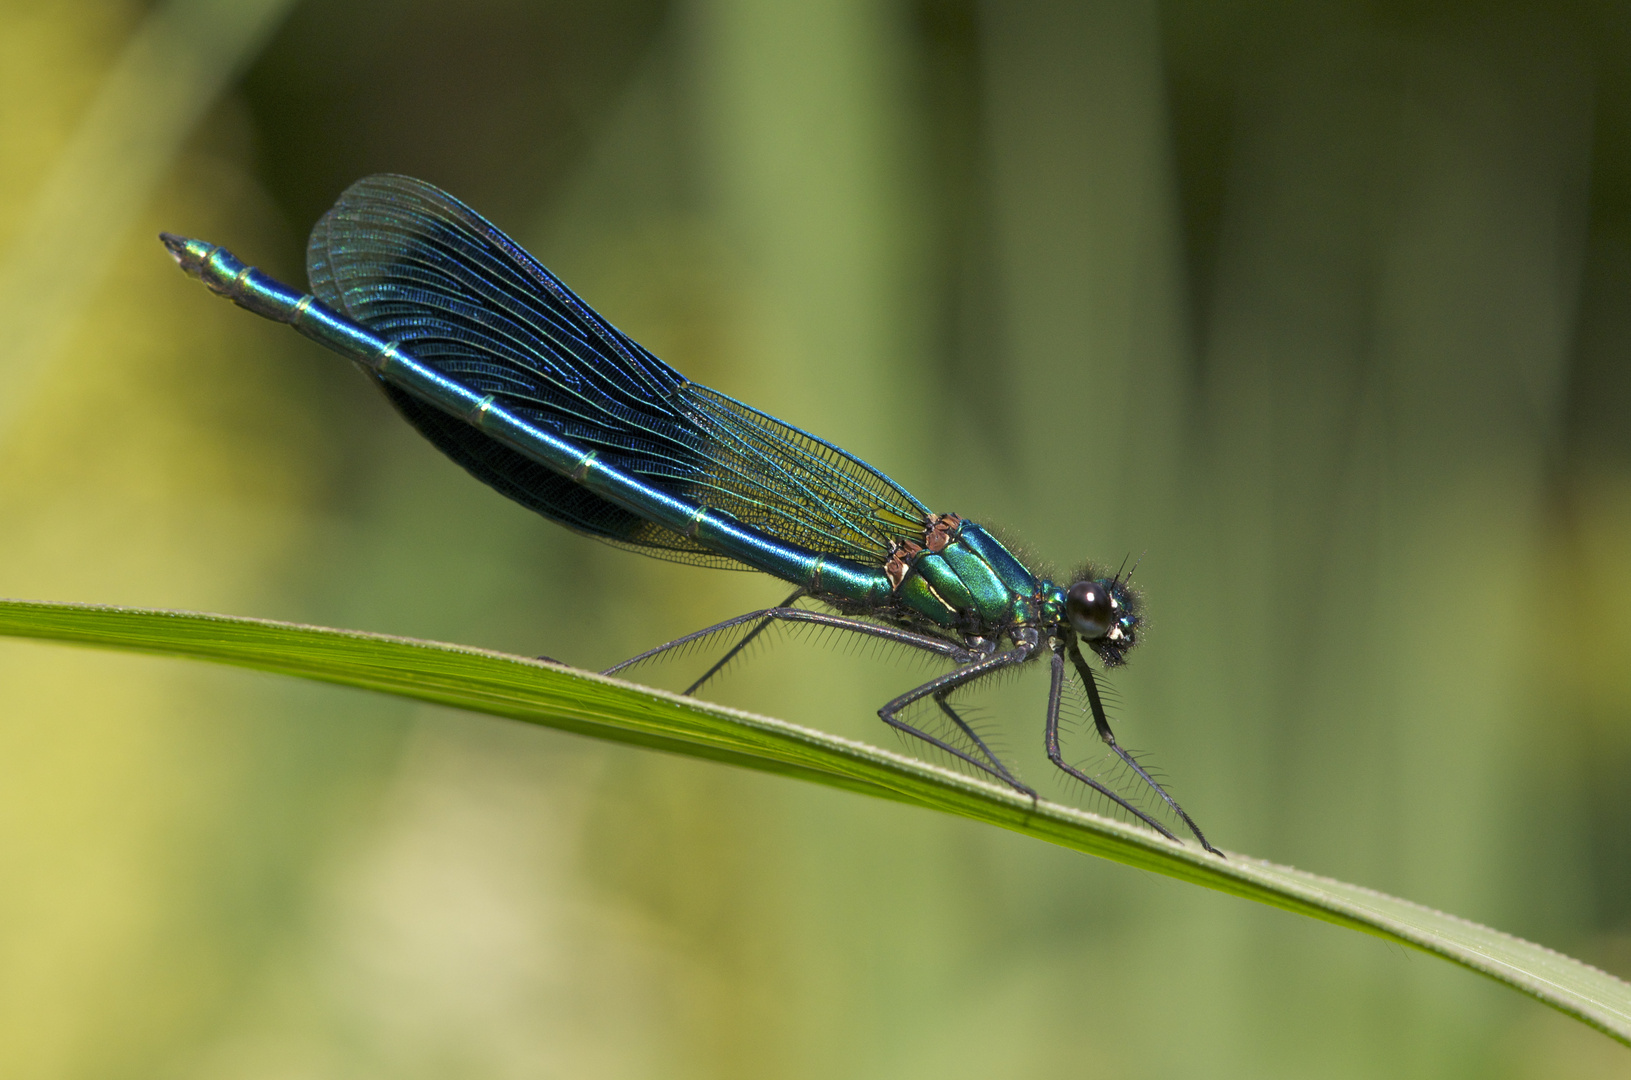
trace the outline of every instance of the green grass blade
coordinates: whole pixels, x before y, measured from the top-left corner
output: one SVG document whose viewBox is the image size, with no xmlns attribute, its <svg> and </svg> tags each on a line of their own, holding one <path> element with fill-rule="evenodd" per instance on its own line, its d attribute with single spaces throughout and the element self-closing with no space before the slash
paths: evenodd
<svg viewBox="0 0 1631 1080">
<path fill-rule="evenodd" d="M 352 686 L 540 724 L 569 732 L 778 773 L 978 820 L 1046 841 L 1411 945 L 1508 984 L 1631 1045 L 1631 985 L 1554 951 L 1474 923 L 1366 889 L 1231 853 L 1227 862 L 1114 820 L 1044 801 L 1038 805 L 1008 790 L 852 740 L 526 658 L 438 643 L 220 615 L 0 600 L 0 635 L 195 658 Z"/>
</svg>

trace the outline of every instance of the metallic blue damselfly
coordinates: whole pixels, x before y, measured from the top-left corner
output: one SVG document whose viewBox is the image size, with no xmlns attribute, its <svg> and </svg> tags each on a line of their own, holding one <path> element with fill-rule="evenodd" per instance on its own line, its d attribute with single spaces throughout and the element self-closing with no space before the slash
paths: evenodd
<svg viewBox="0 0 1631 1080">
<path fill-rule="evenodd" d="M 1184 810 L 1114 738 L 1084 645 L 1107 667 L 1119 666 L 1139 638 L 1139 604 L 1125 577 L 1084 572 L 1062 587 L 1035 574 L 983 528 L 952 513 L 935 513 L 875 468 L 833 445 L 681 376 L 607 322 L 502 232 L 452 196 L 412 178 L 381 174 L 355 183 L 315 226 L 307 247 L 308 295 L 283 285 L 214 245 L 165 233 L 160 237 L 183 270 L 240 307 L 293 328 L 364 367 L 404 417 L 449 457 L 502 494 L 574 530 L 660 558 L 768 573 L 797 586 L 787 600 L 659 646 L 608 670 L 607 674 L 732 629 L 742 636 L 686 693 L 696 690 L 766 628 L 778 623 L 820 626 L 891 642 L 945 659 L 953 668 L 882 706 L 883 722 L 1034 798 L 949 701 L 951 693 L 1046 655 L 1052 667 L 1044 743 L 1053 764 L 1170 839 L 1177 837 L 1151 815 L 1063 758 L 1059 735 L 1061 703 L 1070 671 L 1079 679 L 1098 735 L 1124 766 L 1163 801 L 1209 852 L 1214 850 Z M 949 734 L 943 739 L 902 716 L 910 706 L 931 698 Z M 805 598 L 831 610 L 796 607 Z"/>
</svg>

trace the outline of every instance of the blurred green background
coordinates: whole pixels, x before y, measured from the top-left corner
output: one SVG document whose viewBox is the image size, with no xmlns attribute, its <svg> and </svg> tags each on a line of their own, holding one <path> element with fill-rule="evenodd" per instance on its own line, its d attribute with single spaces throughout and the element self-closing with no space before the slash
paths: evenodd
<svg viewBox="0 0 1631 1080">
<path fill-rule="evenodd" d="M 937 508 L 1005 525 L 1054 564 L 1141 557 L 1153 628 L 1117 686 L 1119 723 L 1219 844 L 1370 885 L 1499 926 L 1631 976 L 1631 11 L 1623 2 L 1402 3 L 611 0 L 8 2 L 0 25 L 0 595 L 244 613 L 477 644 L 595 667 L 782 595 L 780 582 L 643 560 L 570 534 L 485 490 L 423 443 L 353 370 L 295 335 L 220 303 L 177 272 L 153 237 L 160 228 L 210 238 L 291 282 L 302 282 L 304 233 L 347 183 L 371 171 L 407 172 L 446 187 L 514 234 L 614 321 L 687 374 L 857 451 Z M 364 694 L 198 665 L 10 642 L 0 644 L 0 1072 L 8 1077 L 1592 1077 L 1625 1075 L 1631 1052 L 1503 988 L 1378 941 L 969 824 L 811 787 Z M 716 699 L 892 746 L 873 711 L 919 669 L 788 641 L 713 687 Z M 1045 679 L 1038 670 L 977 700 L 1025 776 L 1057 794 L 1039 746 Z"/>
</svg>

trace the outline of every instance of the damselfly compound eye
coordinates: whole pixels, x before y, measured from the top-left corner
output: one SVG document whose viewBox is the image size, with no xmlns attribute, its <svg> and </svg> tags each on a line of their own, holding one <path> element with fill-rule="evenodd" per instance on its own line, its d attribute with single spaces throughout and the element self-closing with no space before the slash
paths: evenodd
<svg viewBox="0 0 1631 1080">
<path fill-rule="evenodd" d="M 1072 626 L 1081 637 L 1088 641 L 1095 641 L 1104 638 L 1116 623 L 1116 604 L 1106 583 L 1095 581 L 1076 582 L 1066 591 L 1066 614 Z"/>
</svg>

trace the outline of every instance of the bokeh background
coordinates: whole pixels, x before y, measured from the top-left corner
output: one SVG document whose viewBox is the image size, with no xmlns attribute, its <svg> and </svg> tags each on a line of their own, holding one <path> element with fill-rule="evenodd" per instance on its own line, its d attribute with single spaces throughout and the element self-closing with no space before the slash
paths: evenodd
<svg viewBox="0 0 1631 1080">
<path fill-rule="evenodd" d="M 0 27 L 0 594 L 260 615 L 463 642 L 600 667 L 671 636 L 779 598 L 780 582 L 650 561 L 569 534 L 480 487 L 415 436 L 354 370 L 295 335 L 220 303 L 177 272 L 153 237 L 160 228 L 209 238 L 298 283 L 305 232 L 345 185 L 372 171 L 408 172 L 448 188 L 512 232 L 608 316 L 679 369 L 874 460 L 934 507 L 1002 524 L 1055 564 L 1138 557 L 1154 626 L 1117 686 L 1118 724 L 1220 844 L 1399 893 L 1631 973 L 1631 7 L 1611 0 L 1462 3 L 628 0 L 174 0 L 161 4 L 6 0 Z M 0 1076 L 13 1077 L 1558 1077 L 1624 1076 L 1631 1051 L 1465 971 L 1351 933 L 914 809 L 366 694 L 188 663 L 0 642 Z M 919 669 L 786 642 L 717 684 L 718 700 L 893 746 L 872 713 Z M 1036 671 L 976 700 L 1025 775 L 1056 793 L 1039 746 L 1045 678 Z"/>
</svg>

